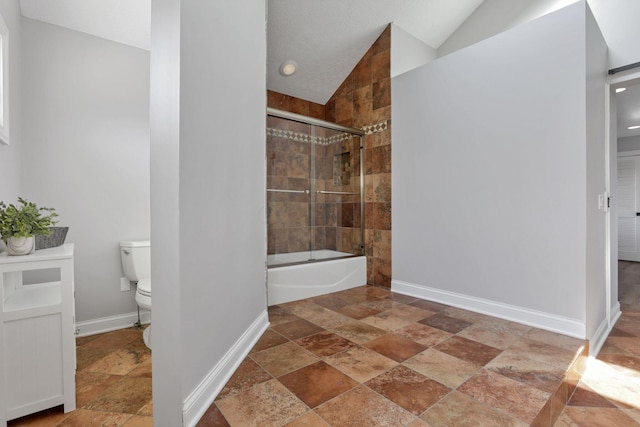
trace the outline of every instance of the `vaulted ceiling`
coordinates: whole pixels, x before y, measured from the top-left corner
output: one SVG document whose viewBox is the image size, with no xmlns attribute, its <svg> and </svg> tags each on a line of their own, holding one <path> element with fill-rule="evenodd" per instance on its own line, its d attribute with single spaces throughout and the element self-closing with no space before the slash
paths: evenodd
<svg viewBox="0 0 640 427">
<path fill-rule="evenodd" d="M 436 50 L 485 0 L 268 0 L 267 39 L 267 88 L 304 99 L 324 104 L 346 77 L 382 31 L 391 22 Z M 150 50 L 151 0 L 20 0 L 21 11 L 24 16 L 146 50 Z M 618 103 L 619 137 L 640 135 L 640 129 L 629 131 L 627 127 L 640 121 L 640 85 L 631 87 L 616 96 Z M 292 77 L 282 77 L 279 72 L 280 65 L 289 59 L 298 63 L 298 71 Z"/>
<path fill-rule="evenodd" d="M 324 104 L 342 82 L 388 24 L 392 22 L 433 48 L 438 48 L 484 0 L 268 0 L 267 51 L 267 87 L 272 90 Z M 150 46 L 150 26 L 151 0 L 19 0 L 24 16 L 148 50 Z M 298 72 L 287 79 L 279 74 L 279 67 L 286 59 L 298 62 Z M 229 19 L 242 19 L 242 17 L 229 17 Z"/>
<path fill-rule="evenodd" d="M 20 0 L 21 12 L 23 16 L 89 34 L 106 39 L 147 50 L 150 48 L 151 0 Z"/>
<path fill-rule="evenodd" d="M 267 88 L 322 104 L 327 101 L 390 22 L 392 22 L 436 50 L 465 20 L 484 0 L 459 0 L 453 1 L 431 0 L 268 0 L 267 52 Z M 280 65 L 289 59 L 298 63 L 298 70 L 293 76 L 283 77 L 279 72 Z"/>
</svg>

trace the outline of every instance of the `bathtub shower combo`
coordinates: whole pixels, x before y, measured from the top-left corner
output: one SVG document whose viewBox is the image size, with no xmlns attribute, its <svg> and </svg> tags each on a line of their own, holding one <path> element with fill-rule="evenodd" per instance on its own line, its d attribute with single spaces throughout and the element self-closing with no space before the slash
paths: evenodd
<svg viewBox="0 0 640 427">
<path fill-rule="evenodd" d="M 268 306 L 347 289 L 366 284 L 366 258 L 364 254 L 364 190 L 363 131 L 296 114 L 269 108 L 267 113 L 267 181 L 268 241 Z"/>
</svg>

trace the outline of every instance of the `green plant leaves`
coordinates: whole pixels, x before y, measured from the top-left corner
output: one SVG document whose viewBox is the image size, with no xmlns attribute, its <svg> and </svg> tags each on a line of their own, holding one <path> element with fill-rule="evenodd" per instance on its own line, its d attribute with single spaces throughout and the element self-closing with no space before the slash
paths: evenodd
<svg viewBox="0 0 640 427">
<path fill-rule="evenodd" d="M 36 234 L 46 236 L 50 234 L 49 227 L 58 223 L 53 219 L 58 216 L 54 208 L 43 207 L 39 207 L 34 203 L 28 201 L 20 196 L 18 199 L 19 205 L 10 204 L 7 206 L 4 202 L 0 202 L 0 234 L 5 241 L 10 237 L 14 236 L 19 237 L 28 237 Z"/>
</svg>

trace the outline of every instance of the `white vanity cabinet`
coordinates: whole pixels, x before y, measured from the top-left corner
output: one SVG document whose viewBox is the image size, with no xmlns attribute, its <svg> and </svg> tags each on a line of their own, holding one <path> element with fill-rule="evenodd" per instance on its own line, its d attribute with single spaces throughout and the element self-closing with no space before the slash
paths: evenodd
<svg viewBox="0 0 640 427">
<path fill-rule="evenodd" d="M 6 252 L 0 254 L 0 426 L 5 426 L 9 420 L 63 404 L 65 413 L 75 409 L 75 374 L 76 364 L 75 341 L 75 323 L 73 243 L 58 247 L 40 250 L 31 255 L 21 256 L 7 256 Z M 38 277 L 38 272 L 33 270 L 42 270 L 39 275 L 54 280 L 43 283 L 30 283 L 37 280 L 22 280 L 31 277 Z"/>
</svg>

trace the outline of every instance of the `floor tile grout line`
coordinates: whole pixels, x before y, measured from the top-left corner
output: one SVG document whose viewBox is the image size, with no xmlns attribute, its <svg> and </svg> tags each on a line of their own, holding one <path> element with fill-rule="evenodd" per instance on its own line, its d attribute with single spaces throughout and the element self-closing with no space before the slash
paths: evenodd
<svg viewBox="0 0 640 427">
<path fill-rule="evenodd" d="M 321 357 L 321 360 L 325 362 L 328 365 L 332 367 L 345 375 L 355 381 L 358 385 L 351 388 L 318 405 L 314 408 L 310 408 L 310 410 L 315 412 L 319 416 L 316 411 L 317 408 L 328 403 L 329 402 L 351 391 L 355 388 L 362 386 L 393 404 L 412 414 L 414 418 L 418 418 L 420 416 L 417 416 L 411 412 L 389 399 L 383 395 L 372 389 L 364 383 L 359 381 L 354 378 L 350 376 L 345 372 L 325 361 L 325 357 Z M 396 365 L 380 373 L 376 376 L 382 375 L 394 369 L 402 364 L 402 362 L 393 361 Z M 296 370 L 283 374 L 279 377 L 273 377 L 277 380 L 281 377 L 288 374 L 297 371 Z M 367 349 L 366 347 L 365 347 L 358 343 L 354 343 L 356 347 Z M 332 354 L 333 355 L 348 351 L 350 349 L 346 349 L 342 351 Z M 294 340 L 289 340 L 289 342 L 293 342 L 299 346 L 303 347 L 293 341 Z M 425 378 L 429 378 L 429 379 L 437 382 L 437 380 L 430 378 L 425 376 Z M 328 332 L 334 333 L 332 330 L 326 329 Z M 292 393 L 299 401 L 300 399 Z M 381 355 L 383 358 L 387 356 Z M 370 351 L 376 351 L 368 349 Z M 302 367 L 298 369 L 303 369 Z M 255 360 L 253 361 L 258 363 Z M 321 417 L 323 420 L 325 419 Z M 418 373 L 421 375 L 423 374 Z M 330 356 L 325 356 L 328 357 Z M 393 359 L 388 359 L 391 360 Z M 313 362 L 316 363 L 318 362 Z"/>
<path fill-rule="evenodd" d="M 417 354 L 401 362 L 393 361 L 397 363 L 395 366 L 388 369 L 379 373 L 376 377 L 383 375 L 398 367 L 402 365 L 411 370 L 428 379 L 436 382 L 446 387 L 450 390 L 447 394 L 434 403 L 428 408 L 420 414 L 416 415 L 407 409 L 399 405 L 370 387 L 366 384 L 369 380 L 364 382 L 360 382 L 354 378 L 349 376 L 347 373 L 332 365 L 325 361 L 329 365 L 346 375 L 350 378 L 358 383 L 358 386 L 353 387 L 345 392 L 339 394 L 315 407 L 310 409 L 315 412 L 317 408 L 351 391 L 359 386 L 364 387 L 388 401 L 392 404 L 397 406 L 410 413 L 416 418 L 420 418 L 425 413 L 432 407 L 449 395 L 454 391 L 456 391 L 461 384 L 457 387 L 453 388 L 447 386 L 441 383 L 436 379 L 423 374 L 403 364 L 407 360 L 409 360 L 417 355 Z M 505 412 L 498 408 L 492 408 L 499 412 L 512 418 L 518 419 L 517 417 L 513 417 L 513 415 Z M 483 405 L 487 406 L 486 403 L 482 402 L 478 400 L 473 396 L 467 395 L 465 392 L 465 395 L 475 400 Z M 485 367 L 486 365 L 482 366 L 479 366 L 474 375 Z M 371 351 L 375 351 L 363 346 L 357 343 L 356 346 L 367 349 Z M 347 351 L 350 349 L 346 349 L 341 352 L 335 353 L 333 354 L 339 354 Z M 281 376 L 288 375 L 286 374 L 282 374 Z M 280 377 L 275 377 L 273 378 L 277 379 Z M 383 357 L 387 356 L 381 355 Z M 324 361 L 324 358 L 321 359 Z M 296 370 L 289 372 L 290 373 Z M 520 421 L 524 420 L 519 419 Z"/>
<path fill-rule="evenodd" d="M 487 370 L 486 366 L 498 357 L 505 352 L 509 350 L 509 348 L 519 341 L 529 333 L 529 331 L 524 331 L 521 333 L 517 334 L 517 339 L 512 343 L 503 349 L 491 346 L 492 347 L 500 350 L 500 354 L 496 355 L 492 360 L 488 362 L 484 365 L 479 367 L 476 371 L 469 379 L 473 378 L 479 372 L 484 369 Z M 476 322 L 471 322 L 471 325 L 468 326 L 459 331 L 442 341 L 441 343 L 443 343 L 455 336 L 460 336 L 460 334 L 468 328 L 478 323 Z M 530 387 L 535 388 L 551 396 L 548 398 L 552 398 L 554 393 L 549 393 L 545 391 L 526 383 L 517 380 L 509 377 L 504 377 Z M 494 328 L 492 328 L 489 326 L 484 326 L 487 330 L 495 332 L 504 332 Z M 505 415 L 512 417 L 514 415 L 505 412 L 499 408 L 492 408 L 497 410 Z M 468 380 L 451 389 L 450 394 L 454 391 L 457 391 L 459 387 L 468 381 Z M 469 339 L 484 345 L 488 345 L 487 344 L 478 340 L 474 339 L 472 336 L 466 339 Z M 473 396 L 467 395 L 481 404 L 486 405 L 485 403 L 478 400 Z M 428 348 L 433 348 L 440 344 L 439 342 L 438 344 L 434 345 Z M 516 417 L 513 417 L 521 421 L 527 422 Z M 450 316 L 458 319 L 454 314 Z M 426 413 L 430 408 L 424 411 Z M 437 381 L 435 378 L 430 378 L 432 379 Z M 446 397 L 444 397 L 439 400 L 442 400 Z M 528 360 L 534 360 L 533 358 Z M 553 347 L 560 348 L 555 346 Z M 535 340 L 539 342 L 541 341 Z M 498 373 L 498 375 L 502 375 Z M 436 405 L 434 404 L 432 407 Z M 421 416 L 425 414 L 423 413 Z"/>
<path fill-rule="evenodd" d="M 511 344 L 506 348 L 504 349 L 500 349 L 496 347 L 492 347 L 502 352 L 499 354 L 501 354 L 506 351 L 513 345 L 523 338 L 526 338 L 525 335 L 529 333 L 531 331 L 524 331 L 518 335 L 518 339 Z M 453 336 L 457 336 L 466 329 L 476 323 L 472 323 L 472 324 L 468 326 L 447 338 L 441 342 L 432 346 L 426 348 L 428 349 L 447 341 L 448 340 L 452 338 Z M 386 330 L 388 334 L 389 333 L 394 333 L 398 330 L 402 328 L 403 327 L 401 327 L 394 329 L 390 330 Z M 476 340 L 472 338 L 466 338 L 484 345 L 488 345 L 480 341 Z M 491 330 L 493 331 L 502 332 L 497 329 L 492 328 L 487 326 L 486 328 Z M 515 380 L 518 382 L 525 385 L 532 387 L 530 384 L 525 383 Z M 555 346 L 552 346 L 560 350 L 564 350 L 563 348 Z M 332 333 L 336 333 L 330 329 L 324 329 L 328 331 Z M 384 311 L 375 315 L 374 316 L 376 316 L 382 313 L 384 313 Z M 511 322 L 511 321 L 503 319 L 500 320 L 504 320 L 507 322 Z M 418 322 L 414 321 L 411 322 L 414 323 L 419 323 L 419 320 Z M 437 380 L 433 378 L 429 378 L 435 381 L 437 381 Z M 491 362 L 489 362 L 482 367 L 484 367 Z M 534 340 L 532 341 L 541 342 L 538 340 Z M 361 347 L 368 348 L 359 344 Z M 405 361 L 398 363 L 401 364 L 405 362 Z M 513 380 L 513 378 L 505 377 L 508 378 L 512 380 Z M 291 340 L 289 341 L 295 342 L 295 340 Z M 543 342 L 541 343 L 544 344 L 548 344 Z M 312 335 L 307 335 L 310 336 L 315 334 L 310 334 Z M 410 358 L 417 356 L 415 355 Z M 542 390 L 540 391 L 547 392 L 543 390 Z M 529 359 L 532 360 L 536 360 L 534 359 Z M 342 372 L 346 374 L 345 372 L 341 371 Z M 390 310 L 385 310 L 388 311 Z M 411 358 L 407 359 L 408 360 Z M 533 387 L 536 388 L 538 387 Z"/>
<path fill-rule="evenodd" d="M 518 339 L 503 349 L 493 347 L 500 351 L 500 355 L 501 354 L 507 351 L 516 343 L 524 337 L 530 339 L 532 339 L 525 336 L 530 332 L 526 331 L 519 334 L 518 335 Z M 464 329 L 462 330 L 457 332 L 446 338 L 442 341 L 436 344 L 429 346 L 424 346 L 427 348 L 423 351 L 425 351 L 430 348 L 432 348 L 449 339 L 453 336 L 455 336 L 462 332 Z M 556 346 L 550 343 L 544 342 L 541 343 L 554 347 L 559 350 L 563 350 L 563 348 L 561 347 Z M 395 328 L 397 329 L 385 330 L 386 334 L 392 333 L 396 333 L 396 331 L 401 328 Z M 336 331 L 331 328 L 326 328 L 321 326 L 322 329 L 327 331 L 331 333 L 335 333 Z M 326 364 L 327 363 L 325 359 L 330 356 L 320 356 L 313 354 L 321 360 L 325 360 Z M 297 343 L 293 340 L 283 337 L 286 338 L 288 342 L 293 342 L 300 347 L 301 347 L 306 350 L 304 347 Z M 356 380 L 357 383 L 366 387 L 370 390 L 377 394 L 379 394 L 367 386 L 360 382 Z M 473 338 L 466 338 L 481 344 L 487 345 L 489 345 L 478 340 L 474 340 Z M 362 348 L 366 348 L 368 347 L 364 347 L 364 343 L 353 343 L 357 346 Z M 335 311 L 328 307 L 325 307 L 320 304 L 316 305 L 321 306 L 330 311 Z M 351 320 L 359 321 L 363 319 L 357 319 L 347 315 L 348 318 L 349 316 Z M 422 374 L 420 374 L 435 381 L 437 381 L 437 380 L 426 375 Z M 485 364 L 479 368 L 479 370 L 485 367 L 490 361 Z M 406 361 L 401 361 L 403 362 L 397 362 L 396 366 L 401 364 L 405 362 Z M 336 368 L 337 369 L 341 372 L 348 376 L 349 375 L 345 372 L 341 371 L 340 369 Z M 355 302 L 350 305 L 360 304 L 359 302 Z M 512 378 L 506 377 L 507 378 L 513 381 L 517 381 Z M 418 322 L 408 319 L 413 323 L 417 323 Z M 400 302 L 396 301 L 400 304 L 405 304 L 404 302 Z M 388 310 L 382 310 L 382 312 L 388 311 L 391 309 L 386 309 Z M 391 368 L 384 372 L 387 372 L 394 368 Z M 379 313 L 376 314 L 372 314 L 372 316 L 378 315 Z M 531 386 L 525 383 L 520 383 L 529 386 Z M 533 341 L 535 341 L 542 342 L 537 340 L 533 339 Z M 348 349 L 346 349 L 342 351 L 348 351 Z M 339 353 L 335 353 L 333 354 L 338 354 L 342 352 L 337 352 Z M 450 390 L 457 390 L 457 388 L 456 388 Z M 477 322 L 472 322 L 473 325 Z M 505 320 L 505 321 L 510 322 L 509 320 Z M 391 297 L 389 299 L 393 301 Z M 349 339 L 346 337 L 342 337 L 347 339 Z M 374 351 L 376 350 L 373 350 L 369 349 L 369 350 Z M 312 333 L 311 335 L 307 335 L 309 336 L 313 335 Z M 303 339 L 301 338 L 303 337 L 299 338 L 297 339 Z M 383 375 L 381 374 L 383 373 L 379 374 L 377 375 Z M 368 301 L 366 302 L 370 302 L 372 301 Z M 495 408 L 493 409 L 497 409 L 499 408 Z M 426 412 L 428 409 L 424 411 Z M 339 334 L 336 335 L 340 336 Z M 283 342 L 281 345 L 284 344 Z M 385 396 L 380 395 L 383 397 Z M 323 404 L 326 403 L 325 401 Z M 258 366 L 260 366 L 259 363 Z M 311 322 L 314 323 L 316 322 Z M 416 355 L 412 356 L 413 357 Z M 408 360 L 411 358 L 407 359 Z M 286 374 L 281 374 L 284 375 Z"/>
</svg>

